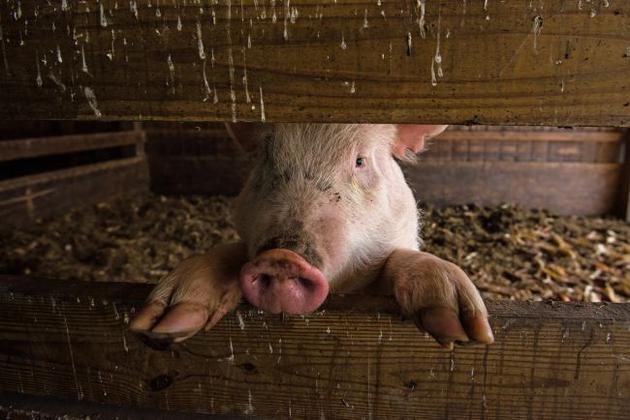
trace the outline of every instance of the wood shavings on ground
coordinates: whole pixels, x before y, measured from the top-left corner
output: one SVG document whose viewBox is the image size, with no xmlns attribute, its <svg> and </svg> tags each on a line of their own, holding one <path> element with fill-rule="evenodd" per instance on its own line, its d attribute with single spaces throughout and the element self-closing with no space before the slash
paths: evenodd
<svg viewBox="0 0 630 420">
<path fill-rule="evenodd" d="M 630 225 L 623 221 L 611 218 L 556 216 L 544 211 L 529 210 L 505 205 L 495 208 L 482 208 L 471 206 L 452 207 L 439 210 L 429 208 L 425 213 L 425 222 L 423 233 L 425 240 L 425 250 L 458 263 L 471 277 L 485 297 L 524 300 L 550 299 L 568 301 L 597 302 L 601 301 L 630 302 Z"/>
<path fill-rule="evenodd" d="M 485 297 L 496 299 L 630 302 L 630 225 L 619 219 L 556 216 L 544 211 L 528 210 L 506 205 L 492 208 L 464 206 L 424 210 L 424 250 L 457 263 L 470 275 Z M 19 229 L 0 232 L 0 273 L 96 281 L 156 282 L 187 256 L 205 251 L 218 243 L 236 241 L 238 237 L 229 220 L 230 200 L 222 197 L 176 197 L 146 196 L 74 210 L 62 216 Z"/>
</svg>

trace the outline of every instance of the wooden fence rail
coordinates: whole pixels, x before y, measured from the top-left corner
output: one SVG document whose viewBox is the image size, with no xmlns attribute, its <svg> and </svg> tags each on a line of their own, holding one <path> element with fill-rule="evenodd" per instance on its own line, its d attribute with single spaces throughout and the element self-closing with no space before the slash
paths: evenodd
<svg viewBox="0 0 630 420">
<path fill-rule="evenodd" d="M 29 224 L 40 218 L 60 214 L 74 208 L 120 197 L 125 194 L 140 194 L 148 192 L 149 176 L 147 163 L 144 153 L 145 134 L 141 131 L 122 131 L 107 133 L 97 133 L 0 141 L 0 195 L 0 227 L 12 227 Z M 24 173 L 10 173 L 17 169 L 23 169 Z M 94 152 L 92 156 L 84 155 Z"/>
<path fill-rule="evenodd" d="M 442 350 L 410 322 L 401 320 L 394 303 L 389 298 L 361 296 L 332 297 L 322 310 L 308 316 L 269 316 L 244 305 L 210 331 L 172 348 L 159 350 L 150 348 L 127 330 L 127 322 L 150 289 L 150 285 L 65 282 L 2 275 L 0 279 L 0 391 L 49 396 L 127 406 L 223 414 L 249 414 L 266 417 L 343 418 L 405 418 L 625 419 L 630 409 L 630 304 L 569 304 L 546 302 L 492 302 L 489 306 L 497 343 L 486 347 L 461 347 L 452 352 Z"/>
<path fill-rule="evenodd" d="M 630 2 L 624 0 L 466 1 L 459 0 L 405 1 L 320 0 L 131 1 L 100 0 L 68 1 L 7 0 L 0 3 L 0 117 L 5 119 L 202 120 L 360 122 L 412 122 L 466 124 L 521 124 L 626 126 L 630 124 Z"/>
</svg>

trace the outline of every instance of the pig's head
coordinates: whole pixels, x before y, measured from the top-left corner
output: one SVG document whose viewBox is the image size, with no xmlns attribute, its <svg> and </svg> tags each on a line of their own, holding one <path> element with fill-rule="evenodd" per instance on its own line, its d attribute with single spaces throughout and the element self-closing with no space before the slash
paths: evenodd
<svg viewBox="0 0 630 420">
<path fill-rule="evenodd" d="M 243 294 L 250 303 L 269 312 L 299 314 L 311 312 L 322 304 L 331 288 L 343 292 L 360 288 L 371 282 L 390 253 L 397 248 L 418 249 L 418 223 L 416 203 L 396 160 L 407 160 L 423 148 L 426 137 L 438 134 L 447 126 L 395 125 L 259 124 L 232 124 L 227 127 L 233 138 L 246 148 L 256 148 L 254 167 L 243 190 L 235 202 L 234 219 L 237 230 L 247 245 L 249 261 L 242 269 L 240 279 Z"/>
</svg>

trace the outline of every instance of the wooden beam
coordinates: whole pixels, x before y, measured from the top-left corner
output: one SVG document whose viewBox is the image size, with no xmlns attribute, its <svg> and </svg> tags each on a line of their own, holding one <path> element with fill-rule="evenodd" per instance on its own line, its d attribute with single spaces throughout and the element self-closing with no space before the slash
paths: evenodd
<svg viewBox="0 0 630 420">
<path fill-rule="evenodd" d="M 95 150 L 121 146 L 134 145 L 144 143 L 144 133 L 140 131 L 124 131 L 120 132 L 115 132 L 91 134 L 84 134 L 61 136 L 20 139 L 4 141 L 0 142 L 0 162 L 5 161 L 69 153 L 80 151 Z"/>
<path fill-rule="evenodd" d="M 172 420 L 206 420 L 217 417 L 200 414 L 185 413 L 144 408 L 125 407 L 84 401 L 75 401 L 43 396 L 37 396 L 7 392 L 0 392 L 0 416 L 5 419 L 18 420 L 47 419 L 79 420 L 102 419 L 115 419 L 138 420 L 149 419 Z"/>
<path fill-rule="evenodd" d="M 449 130 L 431 141 L 427 152 L 421 154 L 419 164 L 404 167 L 410 185 L 421 203 L 440 206 L 465 204 L 498 205 L 508 202 L 532 208 L 545 208 L 560 214 L 599 215 L 615 212 L 622 206 L 620 189 L 623 183 L 624 165 L 619 164 L 624 132 L 589 132 L 453 131 Z M 228 137 L 224 129 L 176 130 L 162 129 L 148 129 L 148 159 L 151 170 L 152 191 L 162 194 L 215 194 L 236 195 L 242 188 L 252 162 Z"/>
<path fill-rule="evenodd" d="M 537 131 L 527 132 L 507 130 L 501 132 L 483 131 L 448 131 L 428 143 L 428 151 L 420 156 L 421 161 L 498 161 L 531 162 L 619 163 L 624 132 L 585 132 L 581 131 L 569 132 L 547 132 Z"/>
<path fill-rule="evenodd" d="M 478 131 L 456 130 L 449 129 L 434 140 L 441 141 L 465 141 L 469 140 L 498 141 L 537 142 L 572 142 L 609 143 L 618 144 L 624 137 L 624 130 L 608 131 L 584 131 L 575 130 L 559 131 L 521 131 L 506 129 L 499 131 Z"/>
<path fill-rule="evenodd" d="M 0 182 L 0 226 L 14 226 L 30 223 L 39 218 L 52 216 L 82 206 L 109 200 L 124 194 L 144 193 L 148 191 L 149 179 L 146 159 L 142 156 L 75 167 L 12 179 Z"/>
<path fill-rule="evenodd" d="M 630 126 L 630 1 L 477 1 L 445 0 L 408 2 L 344 0 L 333 2 L 320 0 L 268 1 L 148 2 L 101 0 L 43 2 L 34 0 L 20 0 L 0 4 L 0 118 L 47 119 L 262 121 L 379 122 L 412 122 L 466 124 L 518 124 Z"/>
<path fill-rule="evenodd" d="M 410 184 L 420 202 L 437 206 L 475 204 L 485 206 L 496 206 L 506 203 L 514 203 L 530 208 L 544 208 L 558 214 L 573 215 L 596 215 L 609 214 L 615 211 L 622 178 L 622 164 L 555 162 L 464 161 L 426 161 L 404 169 Z"/>
<path fill-rule="evenodd" d="M 150 285 L 68 282 L 7 276 L 0 278 L 0 390 L 128 406 L 223 414 L 249 414 L 263 417 L 388 418 L 538 418 L 625 419 L 630 408 L 630 304 L 577 304 L 501 301 L 488 304 L 497 343 L 486 347 L 461 347 L 452 352 L 442 350 L 410 321 L 401 320 L 394 302 L 390 298 L 362 296 L 333 297 L 316 313 L 306 316 L 270 316 L 244 305 L 210 331 L 164 351 L 150 348 L 127 331 L 127 322 L 149 291 Z"/>
</svg>

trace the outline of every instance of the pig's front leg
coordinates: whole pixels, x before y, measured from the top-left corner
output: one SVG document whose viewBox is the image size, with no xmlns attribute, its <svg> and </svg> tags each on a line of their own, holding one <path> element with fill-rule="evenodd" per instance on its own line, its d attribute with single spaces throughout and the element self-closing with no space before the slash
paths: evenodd
<svg viewBox="0 0 630 420">
<path fill-rule="evenodd" d="M 385 264 L 381 280 L 378 286 L 381 291 L 394 294 L 404 314 L 414 318 L 418 326 L 433 336 L 443 347 L 452 348 L 453 343 L 476 342 L 489 344 L 495 341 L 488 320 L 488 313 L 481 297 L 474 284 L 458 266 L 428 253 L 409 250 L 397 250 L 390 255 Z"/>
<path fill-rule="evenodd" d="M 177 342 L 185 340 L 204 328 L 208 329 L 215 325 L 224 315 L 234 309 L 241 299 L 241 291 L 239 283 L 239 272 L 246 259 L 246 246 L 241 243 L 216 246 L 206 254 L 192 257 L 185 260 L 172 272 L 162 279 L 151 293 L 145 305 L 129 325 L 131 330 L 159 342 Z"/>
</svg>

